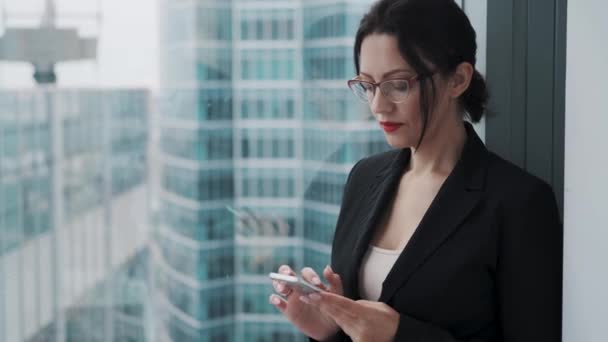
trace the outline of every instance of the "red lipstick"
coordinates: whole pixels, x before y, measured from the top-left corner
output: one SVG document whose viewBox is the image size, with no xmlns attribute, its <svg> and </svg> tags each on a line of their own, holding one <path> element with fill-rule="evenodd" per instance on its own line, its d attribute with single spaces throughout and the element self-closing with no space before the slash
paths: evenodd
<svg viewBox="0 0 608 342">
<path fill-rule="evenodd" d="M 380 124 L 385 132 L 390 132 L 388 133 L 395 131 L 400 128 L 403 124 L 394 122 L 390 122 L 386 121 L 387 122 L 380 122 Z"/>
</svg>

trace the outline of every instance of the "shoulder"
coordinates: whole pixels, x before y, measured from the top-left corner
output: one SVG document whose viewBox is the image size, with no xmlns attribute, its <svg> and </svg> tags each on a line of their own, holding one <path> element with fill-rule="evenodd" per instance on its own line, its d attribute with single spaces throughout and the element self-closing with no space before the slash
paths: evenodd
<svg viewBox="0 0 608 342">
<path fill-rule="evenodd" d="M 543 204 L 546 205 L 554 205 L 556 201 L 552 188 L 547 182 L 505 159 L 488 150 L 488 158 L 486 180 L 486 193 L 488 197 L 494 197 L 500 202 L 503 209 L 507 209 L 518 210 L 526 206 Z"/>
<path fill-rule="evenodd" d="M 348 204 L 349 200 L 348 199 L 360 189 L 367 188 L 371 182 L 373 182 L 381 171 L 387 168 L 394 159 L 399 153 L 399 149 L 392 149 L 387 151 L 382 152 L 367 156 L 357 161 L 351 169 L 348 175 L 343 191 L 343 198 L 345 199 L 342 204 L 343 206 Z"/>
</svg>

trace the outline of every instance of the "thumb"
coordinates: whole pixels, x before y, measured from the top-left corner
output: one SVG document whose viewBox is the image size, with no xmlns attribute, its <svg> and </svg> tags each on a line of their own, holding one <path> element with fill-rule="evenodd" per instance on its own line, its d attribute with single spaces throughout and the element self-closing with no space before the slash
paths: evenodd
<svg viewBox="0 0 608 342">
<path fill-rule="evenodd" d="M 329 291 L 336 294 L 341 295 L 343 295 L 343 286 L 341 277 L 336 273 L 334 273 L 331 267 L 332 266 L 327 265 L 324 270 L 323 273 L 324 276 L 328 282 L 330 286 Z"/>
</svg>

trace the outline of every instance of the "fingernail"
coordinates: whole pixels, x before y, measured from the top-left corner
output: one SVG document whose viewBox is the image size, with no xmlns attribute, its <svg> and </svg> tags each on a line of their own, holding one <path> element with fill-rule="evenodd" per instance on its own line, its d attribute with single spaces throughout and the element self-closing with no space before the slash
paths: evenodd
<svg viewBox="0 0 608 342">
<path fill-rule="evenodd" d="M 333 270 L 329 264 L 328 266 L 327 264 L 326 269 L 330 269 L 328 270 L 331 271 L 333 273 L 334 273 Z"/>
<path fill-rule="evenodd" d="M 301 301 L 307 304 L 310 304 L 310 301 L 308 297 L 304 296 L 301 296 L 299 297 L 300 301 Z"/>
<path fill-rule="evenodd" d="M 309 294 L 308 297 L 312 302 L 316 302 L 320 301 L 321 297 L 319 294 L 313 293 L 311 294 Z"/>
<path fill-rule="evenodd" d="M 271 299 L 271 304 L 275 305 L 279 305 L 280 303 L 280 301 L 278 297 L 274 296 L 272 296 Z"/>
<path fill-rule="evenodd" d="M 312 278 L 312 283 L 315 285 L 321 285 L 321 282 L 319 277 L 316 276 Z"/>
</svg>

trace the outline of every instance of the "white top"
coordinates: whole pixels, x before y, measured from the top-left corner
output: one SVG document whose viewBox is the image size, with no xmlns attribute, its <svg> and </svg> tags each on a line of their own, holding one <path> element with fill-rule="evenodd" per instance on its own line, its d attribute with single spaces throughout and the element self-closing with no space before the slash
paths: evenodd
<svg viewBox="0 0 608 342">
<path fill-rule="evenodd" d="M 382 289 L 382 284 L 394 264 L 400 255 L 403 249 L 395 250 L 389 250 L 370 245 L 362 261 L 361 268 L 359 274 L 359 290 L 361 298 L 372 301 L 376 301 L 379 299 Z"/>
</svg>

